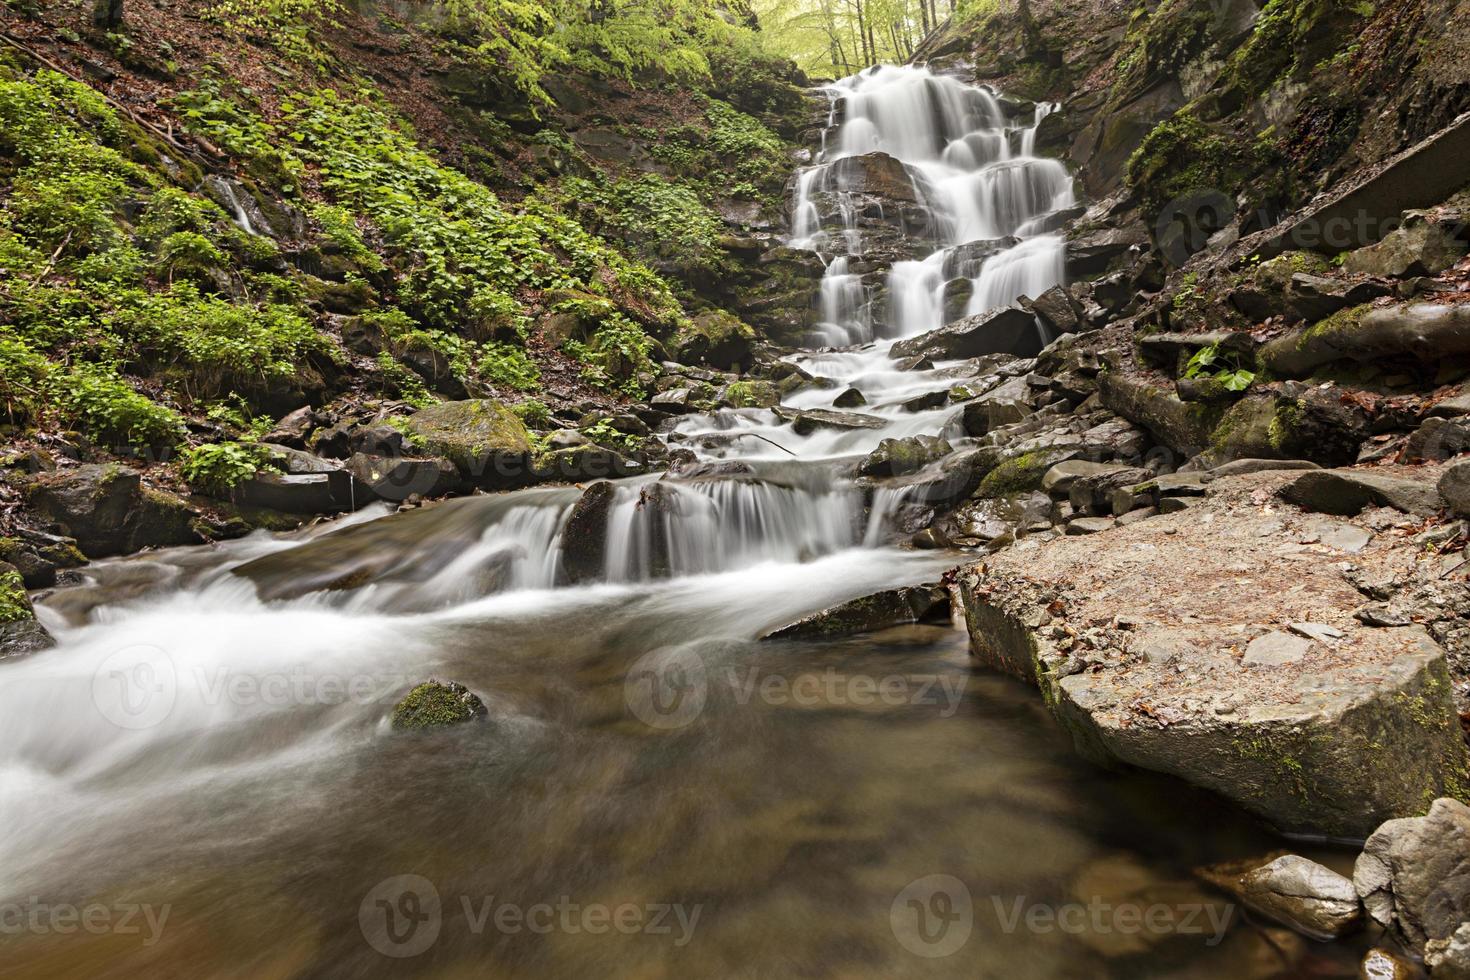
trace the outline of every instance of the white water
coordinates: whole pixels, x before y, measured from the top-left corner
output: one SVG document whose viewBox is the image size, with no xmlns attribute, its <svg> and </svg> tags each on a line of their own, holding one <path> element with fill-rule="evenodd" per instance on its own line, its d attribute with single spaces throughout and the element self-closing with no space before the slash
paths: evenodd
<svg viewBox="0 0 1470 980">
<path fill-rule="evenodd" d="M 1060 239 L 1026 235 L 1027 223 L 1071 202 L 1070 181 L 1058 164 L 1029 155 L 1034 127 L 1008 121 L 991 93 L 913 68 L 884 68 L 832 85 L 833 122 L 823 163 L 800 174 L 793 243 L 833 253 L 821 290 L 823 343 L 879 342 L 796 355 L 792 361 L 833 386 L 802 389 L 785 401 L 792 410 L 828 408 L 849 386 L 862 393 L 873 428 L 819 428 L 802 436 L 770 410 L 733 410 L 682 419 L 667 438 L 705 460 L 739 460 L 752 468 L 740 477 L 620 481 L 607 514 L 599 584 L 567 585 L 568 523 L 581 490 L 558 487 L 456 501 L 386 520 L 344 519 L 333 532 L 169 552 L 93 567 L 86 587 L 60 591 L 39 607 L 60 648 L 0 669 L 0 894 L 55 883 L 59 860 L 80 864 L 182 802 L 216 810 L 261 786 L 282 794 L 279 773 L 310 770 L 380 745 L 392 701 L 426 675 L 476 670 L 474 657 L 514 659 L 518 651 L 499 642 L 505 630 L 579 630 L 624 653 L 719 637 L 745 640 L 825 606 L 894 585 L 931 581 L 954 560 L 891 547 L 889 519 L 908 497 L 903 487 L 879 488 L 870 503 L 849 477 L 850 464 L 886 439 L 923 434 L 963 442 L 956 407 L 911 411 L 904 401 L 946 389 L 969 374 L 963 363 L 902 372 L 888 355 L 892 340 L 941 325 L 944 291 L 963 263 L 953 249 L 975 239 L 1020 238 L 967 271 L 973 311 L 1037 293 L 1062 280 Z M 940 237 L 933 254 L 889 271 L 889 319 L 873 323 L 867 290 L 851 263 L 863 246 L 851 201 L 825 216 L 813 201 L 838 159 L 878 149 L 904 160 Z M 367 567 L 366 585 L 266 601 L 233 569 L 274 558 L 289 573 L 346 581 Z M 306 835 L 330 804 L 286 794 L 267 817 Z M 489 679 L 476 688 L 499 722 L 512 726 L 545 724 Z M 184 839 L 149 844 L 208 856 L 217 844 L 206 825 L 174 828 Z M 114 849 L 103 863 L 125 879 L 140 870 Z M 321 690 L 322 681 L 366 684 L 361 696 Z"/>
</svg>

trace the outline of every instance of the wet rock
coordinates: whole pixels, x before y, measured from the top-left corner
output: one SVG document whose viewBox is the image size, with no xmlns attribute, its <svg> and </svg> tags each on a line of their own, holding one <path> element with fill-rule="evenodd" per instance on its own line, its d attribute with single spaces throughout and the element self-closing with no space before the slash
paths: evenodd
<svg viewBox="0 0 1470 980">
<path fill-rule="evenodd" d="M 163 547 L 196 543 L 202 540 L 194 527 L 195 513 L 178 496 L 143 487 L 139 472 L 117 464 L 89 464 L 38 475 L 26 490 L 30 505 L 56 523 L 89 559 L 129 553 L 149 547 Z"/>
<path fill-rule="evenodd" d="M 664 411 L 676 414 L 687 414 L 698 410 L 693 392 L 688 388 L 681 387 L 668 390 L 656 394 L 651 400 L 652 405 Z"/>
<path fill-rule="evenodd" d="M 1082 310 L 1080 306 L 1063 287 L 1053 287 L 1032 300 L 1023 300 L 1021 305 L 1031 311 L 1054 333 L 1066 334 L 1078 332 L 1083 328 Z"/>
<path fill-rule="evenodd" d="M 704 312 L 696 317 L 671 341 L 671 351 L 676 361 L 687 364 L 707 364 L 725 371 L 740 365 L 750 365 L 753 360 L 754 343 L 757 336 L 753 328 L 738 318 L 722 310 Z"/>
<path fill-rule="evenodd" d="M 1410 211 L 1405 214 L 1403 224 L 1376 244 L 1355 250 L 1344 258 L 1342 269 L 1347 273 L 1396 278 L 1419 276 L 1435 276 L 1454 265 L 1468 250 L 1456 224 L 1438 222 L 1422 211 Z"/>
<path fill-rule="evenodd" d="M 1367 840 L 1354 868 L 1353 882 L 1367 912 L 1375 922 L 1389 930 L 1417 955 L 1423 953 L 1429 941 L 1450 939 L 1470 917 L 1470 806 L 1447 797 L 1435 800 L 1425 816 L 1394 819 L 1383 823 Z"/>
<path fill-rule="evenodd" d="M 867 400 L 860 390 L 854 387 L 850 387 L 838 395 L 833 402 L 834 408 L 845 409 L 861 407 L 867 405 Z"/>
<path fill-rule="evenodd" d="M 437 457 L 429 458 L 386 457 L 357 453 L 347 461 L 347 469 L 353 479 L 376 498 L 395 503 L 405 501 L 414 496 L 432 498 L 460 491 L 465 486 L 457 468 L 450 460 Z"/>
<path fill-rule="evenodd" d="M 779 407 L 774 410 L 776 415 L 791 426 L 798 435 L 807 435 L 819 429 L 875 429 L 882 428 L 887 424 L 883 419 L 869 415 L 820 409 L 801 410 Z"/>
<path fill-rule="evenodd" d="M 581 482 L 589 480 L 624 477 L 642 472 L 644 467 L 613 450 L 592 444 L 588 444 L 553 451 L 539 456 L 533 465 L 533 471 L 537 481 Z"/>
<path fill-rule="evenodd" d="M 326 473 L 304 474 L 283 474 L 258 472 L 234 488 L 232 495 L 235 502 L 248 506 L 264 508 L 290 514 L 313 515 L 334 513 L 343 509 L 334 490 L 331 475 Z M 349 482 L 352 477 L 345 472 L 341 475 Z"/>
<path fill-rule="evenodd" d="M 610 482 L 602 481 L 589 485 L 574 506 L 563 529 L 561 561 L 563 572 L 572 583 L 602 580 L 606 561 L 606 539 L 609 516 L 616 497 L 616 487 Z"/>
<path fill-rule="evenodd" d="M 1430 365 L 1448 356 L 1470 354 L 1470 306 L 1453 306 L 1430 303 L 1413 303 L 1379 307 L 1357 307 L 1344 311 L 1301 332 L 1274 340 L 1260 348 L 1260 364 L 1277 377 L 1304 378 L 1320 367 L 1342 360 L 1366 362 L 1402 356 L 1411 357 Z"/>
<path fill-rule="evenodd" d="M 1438 493 L 1453 512 L 1462 516 L 1470 516 L 1470 462 L 1462 462 L 1449 467 L 1442 474 L 1437 486 Z"/>
<path fill-rule="evenodd" d="M 482 700 L 461 683 L 430 680 L 414 688 L 394 707 L 391 720 L 394 730 L 417 730 L 454 725 L 486 717 L 488 713 Z"/>
<path fill-rule="evenodd" d="M 417 449 L 428 455 L 443 457 L 453 463 L 466 482 L 487 489 L 508 489 L 530 483 L 532 450 L 527 429 L 508 405 L 488 399 L 438 403 L 417 412 L 406 422 L 406 431 Z"/>
<path fill-rule="evenodd" d="M 1146 335 L 1137 339 L 1139 350 L 1146 360 L 1169 371 L 1179 371 L 1188 360 L 1201 349 L 1213 346 L 1246 358 L 1253 356 L 1257 344 L 1249 333 L 1234 331 L 1215 331 L 1200 333 L 1164 332 Z"/>
<path fill-rule="evenodd" d="M 771 408 L 779 404 L 781 397 L 777 387 L 773 382 L 756 380 L 742 380 L 729 385 L 717 396 L 720 402 L 733 408 Z"/>
<path fill-rule="evenodd" d="M 962 319 L 925 334 L 899 341 L 890 350 L 892 358 L 923 356 L 946 360 L 978 357 L 989 354 L 1003 353 L 1032 358 L 1041 351 L 1043 346 L 1034 314 L 1018 308 L 1006 307 Z"/>
<path fill-rule="evenodd" d="M 934 621 L 947 621 L 949 617 L 949 596 L 947 590 L 938 584 L 888 590 L 842 603 L 762 634 L 761 639 L 820 639 L 873 631 L 898 624 Z"/>
<path fill-rule="evenodd" d="M 1434 486 L 1417 481 L 1352 470 L 1320 470 L 1307 472 L 1283 486 L 1280 492 L 1283 498 L 1305 510 L 1342 516 L 1355 516 L 1368 506 L 1388 506 L 1416 516 L 1431 516 L 1441 509 L 1441 497 Z"/>
<path fill-rule="evenodd" d="M 865 194 L 897 204 L 919 204 L 913 180 L 902 162 L 886 153 L 875 152 L 838 160 L 832 167 L 831 176 L 850 193 Z"/>
<path fill-rule="evenodd" d="M 37 621 L 20 572 L 12 565 L 0 561 L 0 660 L 23 657 L 55 646 L 55 641 L 44 627 Z"/>
<path fill-rule="evenodd" d="M 1247 646 L 1242 662 L 1245 666 L 1264 667 L 1275 667 L 1297 662 L 1305 658 L 1312 645 L 1311 641 L 1303 637 L 1273 631 L 1251 641 Z"/>
<path fill-rule="evenodd" d="M 914 396 L 902 402 L 902 406 L 909 412 L 923 412 L 943 407 L 949 401 L 949 393 L 947 389 Z"/>
<path fill-rule="evenodd" d="M 86 558 L 77 548 L 74 540 L 65 536 L 50 534 L 21 526 L 13 537 L 0 537 L 0 561 L 14 566 L 21 574 L 27 589 L 47 588 L 56 584 L 58 570 L 74 568 L 86 563 Z"/>
<path fill-rule="evenodd" d="M 1359 977 L 1363 980 L 1418 980 L 1422 975 L 1415 965 L 1392 951 L 1379 947 L 1375 947 L 1365 953 L 1359 967 Z"/>
<path fill-rule="evenodd" d="M 921 435 L 903 439 L 883 439 L 875 450 L 860 462 L 857 472 L 865 476 L 898 476 L 916 472 L 931 463 L 950 454 L 953 450 L 949 443 L 941 438 Z"/>
<path fill-rule="evenodd" d="M 963 413 L 962 422 L 967 433 L 973 436 L 982 436 L 995 429 L 1024 420 L 1036 410 L 1036 396 L 1023 377 L 1013 378 L 966 402 Z"/>
<path fill-rule="evenodd" d="M 1263 859 L 1259 858 L 1225 863 L 1200 869 L 1198 876 L 1243 900 L 1250 908 L 1310 937 L 1323 940 L 1336 938 L 1357 929 L 1362 923 L 1361 907 L 1352 881 L 1324 866 L 1297 855 L 1283 854 Z"/>
<path fill-rule="evenodd" d="M 1463 390 L 1459 393 L 1443 399 L 1431 407 L 1427 413 L 1429 416 L 1450 418 L 1470 415 L 1470 390 Z"/>
<path fill-rule="evenodd" d="M 1172 388 L 1159 387 L 1140 379 L 1127 377 L 1121 372 L 1111 372 L 1100 378 L 1099 391 L 1103 404 L 1112 411 L 1149 431 L 1161 442 L 1184 455 L 1194 456 L 1209 448 L 1215 420 L 1209 413 L 1199 411 L 1200 407 L 1183 402 Z"/>
</svg>

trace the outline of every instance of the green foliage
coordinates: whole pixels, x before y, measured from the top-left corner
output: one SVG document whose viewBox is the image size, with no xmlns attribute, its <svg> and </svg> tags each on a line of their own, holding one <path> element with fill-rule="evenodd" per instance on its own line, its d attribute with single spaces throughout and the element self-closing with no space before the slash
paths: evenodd
<svg viewBox="0 0 1470 980">
<path fill-rule="evenodd" d="M 25 589 L 24 580 L 20 572 L 11 567 L 0 573 L 0 625 L 34 619 L 34 612 Z"/>
<path fill-rule="evenodd" d="M 650 356 L 652 341 L 638 325 L 618 312 L 607 314 L 589 342 L 568 341 L 563 348 L 584 364 L 583 377 L 587 382 L 605 389 L 618 391 L 631 397 L 640 397 L 646 393 L 637 375 L 653 372 Z"/>
<path fill-rule="evenodd" d="M 419 376 L 401 363 L 388 352 L 383 350 L 376 357 L 377 366 L 384 380 L 397 391 L 399 397 L 414 407 L 422 408 L 435 403 L 436 399 L 428 390 Z"/>
<path fill-rule="evenodd" d="M 171 103 L 190 133 L 206 139 L 231 155 L 245 162 L 250 173 L 273 184 L 286 193 L 294 192 L 303 170 L 301 162 L 280 146 L 270 127 L 246 101 L 227 92 L 223 80 L 211 72 L 204 75 L 196 89 L 178 94 Z"/>
<path fill-rule="evenodd" d="M 640 259 L 678 264 L 681 268 L 713 270 L 719 266 L 723 254 L 718 245 L 722 229 L 720 219 L 704 205 L 696 191 L 686 184 L 653 173 L 608 180 L 596 180 L 580 177 L 564 178 L 553 191 L 555 201 L 575 212 L 589 230 L 624 243 Z"/>
<path fill-rule="evenodd" d="M 112 369 L 102 365 L 78 364 L 61 376 L 53 373 L 50 393 L 63 420 L 79 426 L 96 440 L 112 440 L 127 446 L 173 445 L 183 437 L 184 422 L 177 413 L 137 392 Z"/>
<path fill-rule="evenodd" d="M 270 452 L 259 446 L 234 442 L 206 444 L 184 450 L 179 456 L 179 470 L 184 479 L 193 487 L 205 493 L 216 496 L 227 496 L 232 489 L 262 471 L 275 471 Z"/>
<path fill-rule="evenodd" d="M 285 54 L 322 65 L 325 57 L 312 39 L 312 30 L 322 18 L 328 19 L 341 11 L 341 5 L 335 0 L 220 0 L 207 10 L 206 16 L 232 31 L 270 43 Z"/>
<path fill-rule="evenodd" d="M 1218 344 L 1212 344 L 1197 351 L 1187 363 L 1183 376 L 1188 379 L 1207 378 L 1220 382 L 1228 392 L 1243 392 L 1255 381 L 1255 372 L 1241 365 L 1235 352 L 1222 351 Z"/>
<path fill-rule="evenodd" d="M 1154 128 L 1128 160 L 1126 175 L 1129 186 L 1140 193 L 1144 210 L 1150 219 L 1157 218 L 1171 201 L 1207 190 L 1220 191 L 1233 198 L 1239 195 L 1248 181 L 1268 166 L 1273 155 L 1270 147 L 1257 144 L 1243 144 L 1230 134 L 1211 129 L 1187 111 L 1182 110 Z"/>
<path fill-rule="evenodd" d="M 540 380 L 540 370 L 523 348 L 506 342 L 493 342 L 483 346 L 481 356 L 477 366 L 480 376 L 495 385 L 523 391 L 535 390 Z"/>
<path fill-rule="evenodd" d="M 596 444 L 623 452 L 637 451 L 645 442 L 644 437 L 619 431 L 614 427 L 609 419 L 603 418 L 580 429 L 581 434 Z"/>
<path fill-rule="evenodd" d="M 532 428 L 547 428 L 553 424 L 553 417 L 548 407 L 541 400 L 530 399 L 512 406 L 512 409 L 525 425 Z"/>
</svg>

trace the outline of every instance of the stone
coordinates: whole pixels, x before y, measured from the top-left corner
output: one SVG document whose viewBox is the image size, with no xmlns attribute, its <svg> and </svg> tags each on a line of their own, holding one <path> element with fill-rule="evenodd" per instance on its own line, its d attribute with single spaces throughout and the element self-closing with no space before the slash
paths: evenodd
<svg viewBox="0 0 1470 980">
<path fill-rule="evenodd" d="M 997 428 L 1022 421 L 1034 412 L 1036 407 L 1035 394 L 1022 376 L 1009 380 L 965 402 L 962 417 L 962 423 L 968 435 L 980 437 Z"/>
<path fill-rule="evenodd" d="M 685 414 L 699 410 L 698 406 L 694 404 L 694 394 L 689 388 L 675 388 L 655 394 L 649 404 L 665 411 L 677 414 Z"/>
<path fill-rule="evenodd" d="M 1310 470 L 1320 469 L 1319 464 L 1305 460 L 1282 460 L 1241 458 L 1212 467 L 1207 472 L 1206 479 L 1213 479 L 1264 472 Z"/>
<path fill-rule="evenodd" d="M 1362 924 L 1362 913 L 1357 893 L 1351 880 L 1318 863 L 1293 854 L 1284 854 L 1264 859 L 1247 859 L 1199 869 L 1201 877 L 1239 898 L 1251 909 L 1303 934 L 1319 940 L 1334 939 L 1354 931 Z"/>
<path fill-rule="evenodd" d="M 1420 276 L 1435 276 L 1454 265 L 1468 250 L 1457 229 L 1453 224 L 1432 220 L 1423 211 L 1410 211 L 1405 214 L 1403 223 L 1377 243 L 1348 253 L 1341 264 L 1345 273 L 1397 278 Z"/>
<path fill-rule="evenodd" d="M 1003 307 L 959 320 L 930 332 L 897 342 L 890 350 L 890 356 L 896 359 L 915 356 L 925 356 L 941 359 L 960 359 L 1000 353 L 1033 358 L 1044 346 L 1033 314 L 1016 307 Z"/>
<path fill-rule="evenodd" d="M 1453 464 L 1443 472 L 1437 486 L 1437 491 L 1443 500 L 1455 514 L 1462 516 L 1470 516 L 1470 461 Z"/>
<path fill-rule="evenodd" d="M 1422 955 L 1429 941 L 1450 939 L 1470 917 L 1470 806 L 1446 796 L 1434 801 L 1424 816 L 1387 820 L 1367 839 L 1354 867 L 1353 884 L 1369 916 L 1406 945 L 1415 955 Z"/>
<path fill-rule="evenodd" d="M 1293 320 L 1303 320 L 1310 323 L 1321 320 L 1343 309 L 1360 305 L 1390 294 L 1388 286 L 1371 280 L 1355 282 L 1304 273 L 1295 273 L 1291 277 L 1286 290 L 1287 309 Z"/>
<path fill-rule="evenodd" d="M 912 412 L 919 412 L 928 411 L 943 407 L 949 401 L 949 393 L 947 389 L 938 391 L 924 393 L 905 400 L 901 403 L 905 410 Z"/>
<path fill-rule="evenodd" d="M 688 364 L 704 364 L 723 370 L 729 370 L 739 365 L 752 364 L 756 331 L 734 315 L 716 309 L 695 316 L 670 344 L 676 361 Z"/>
<path fill-rule="evenodd" d="M 588 486 L 576 502 L 563 528 L 561 551 L 561 572 L 574 584 L 604 579 L 606 560 L 606 540 L 609 516 L 617 495 L 615 484 L 605 481 L 599 481 Z"/>
<path fill-rule="evenodd" d="M 304 474 L 283 474 L 258 472 L 234 488 L 232 495 L 235 502 L 249 506 L 266 508 L 288 514 L 311 515 L 334 513 L 342 509 L 333 490 L 332 477 L 326 473 Z M 344 472 L 343 476 L 351 482 L 351 476 Z"/>
<path fill-rule="evenodd" d="M 464 485 L 457 467 L 447 459 L 436 457 L 428 458 L 386 457 L 357 453 L 347 461 L 347 469 L 356 483 L 365 487 L 376 498 L 391 502 L 402 502 L 415 495 L 430 498 L 460 491 Z"/>
<path fill-rule="evenodd" d="M 952 452 L 952 446 L 942 438 L 921 435 L 902 439 L 883 439 L 877 448 L 859 463 L 857 471 L 862 476 L 900 476 L 915 472 Z"/>
<path fill-rule="evenodd" d="M 1242 662 L 1245 666 L 1276 667 L 1297 662 L 1305 658 L 1312 645 L 1311 641 L 1305 638 L 1284 633 L 1273 631 L 1251 641 L 1247 646 Z"/>
<path fill-rule="evenodd" d="M 932 621 L 948 621 L 950 608 L 948 591 L 939 584 L 932 584 L 888 590 L 845 602 L 810 615 L 790 624 L 765 632 L 760 639 L 820 639 L 872 631 L 899 624 Z"/>
<path fill-rule="evenodd" d="M 1406 462 L 1437 461 L 1446 460 L 1470 451 L 1470 420 L 1459 418 L 1430 417 L 1424 421 L 1416 431 L 1411 434 L 1403 451 L 1402 459 Z"/>
<path fill-rule="evenodd" d="M 609 448 L 589 443 L 552 451 L 537 457 L 533 465 L 533 473 L 538 481 L 577 482 L 599 479 L 626 477 L 643 471 L 644 467 Z"/>
<path fill-rule="evenodd" d="M 1117 524 L 1112 518 L 1092 517 L 1079 517 L 1072 520 L 1067 524 L 1065 533 L 1070 536 L 1095 534 L 1112 528 Z"/>
<path fill-rule="evenodd" d="M 1419 980 L 1422 974 L 1413 964 L 1395 953 L 1381 947 L 1373 947 L 1365 953 L 1359 967 L 1359 977 L 1363 980 Z"/>
<path fill-rule="evenodd" d="M 1428 940 L 1424 959 L 1433 980 L 1470 980 L 1470 920 L 1461 925 L 1449 938 Z"/>
<path fill-rule="evenodd" d="M 1288 625 L 1291 631 L 1310 640 L 1326 643 L 1342 638 L 1346 635 L 1343 631 L 1329 625 L 1306 622 L 1299 622 Z"/>
<path fill-rule="evenodd" d="M 1470 354 L 1470 307 L 1428 303 L 1411 303 L 1377 307 L 1364 306 L 1346 310 L 1299 333 L 1274 340 L 1262 347 L 1259 353 L 1260 364 L 1274 376 L 1286 378 L 1305 378 L 1317 369 L 1337 361 L 1370 362 L 1402 356 L 1414 357 L 1424 364 L 1435 364 L 1447 356 Z"/>
<path fill-rule="evenodd" d="M 1128 469 L 1120 464 L 1097 462 L 1079 459 L 1061 462 L 1049 469 L 1042 480 L 1041 489 L 1058 496 L 1065 496 L 1070 489 L 1074 481 L 1080 477 L 1101 475 Z"/>
<path fill-rule="evenodd" d="M 391 719 L 392 728 L 396 730 L 417 730 L 454 725 L 485 718 L 488 712 L 482 700 L 461 683 L 430 680 L 415 687 L 394 707 Z"/>
<path fill-rule="evenodd" d="M 820 409 L 801 410 L 779 407 L 773 410 L 777 416 L 790 424 L 797 435 L 807 435 L 819 429 L 876 429 L 885 427 L 887 423 L 883 419 L 869 415 Z"/>
<path fill-rule="evenodd" d="M 163 547 L 198 543 L 201 539 L 194 525 L 195 514 L 183 500 L 175 495 L 142 486 L 140 472 L 115 463 L 83 465 L 37 475 L 25 491 L 30 505 L 60 526 L 64 534 L 76 540 L 76 547 L 90 559 L 136 552 L 147 547 Z"/>
<path fill-rule="evenodd" d="M 262 441 L 268 443 L 278 444 L 297 449 L 305 449 L 307 436 L 321 424 L 320 416 L 309 406 L 305 406 L 288 414 L 279 420 Z"/>
<path fill-rule="evenodd" d="M 850 387 L 838 395 L 833 402 L 834 407 L 844 409 L 861 407 L 867 404 L 867 400 L 860 390 L 854 387 Z"/>
<path fill-rule="evenodd" d="M 1336 525 L 1322 530 L 1320 537 L 1320 544 L 1350 554 L 1360 554 L 1374 538 L 1372 532 L 1354 525 Z"/>
<path fill-rule="evenodd" d="M 1099 379 L 1099 393 L 1104 406 L 1115 413 L 1148 430 L 1163 444 L 1186 456 L 1195 456 L 1210 448 L 1215 418 L 1200 411 L 1198 406 L 1183 402 L 1172 387 L 1162 387 L 1141 379 L 1128 377 L 1122 372 L 1108 372 Z"/>
<path fill-rule="evenodd" d="M 1068 499 L 1076 513 L 1093 516 L 1118 513 L 1113 504 L 1113 495 L 1116 490 L 1136 487 L 1150 480 L 1152 473 L 1144 468 L 1119 465 L 1106 471 L 1080 476 L 1073 480 L 1068 491 Z M 1122 512 L 1133 509 L 1130 503 Z"/>
<path fill-rule="evenodd" d="M 1435 417 L 1457 417 L 1470 415 L 1470 390 L 1465 390 L 1458 394 L 1443 399 L 1436 403 L 1428 410 L 1427 415 Z"/>
<path fill-rule="evenodd" d="M 442 457 L 452 462 L 466 482 L 487 489 L 507 489 L 531 483 L 532 448 L 527 428 L 508 405 L 491 399 L 445 402 L 422 409 L 408 418 L 405 428 L 416 449 L 426 455 Z"/>
<path fill-rule="evenodd" d="M 1066 290 L 1059 286 L 1045 291 L 1038 297 L 1025 303 L 1036 316 L 1040 317 L 1044 324 L 1053 332 L 1065 334 L 1079 331 L 1082 325 L 1082 313 L 1080 307 Z"/>
<path fill-rule="evenodd" d="M 0 561 L 0 660 L 23 657 L 53 647 L 56 641 L 37 620 L 20 572 L 12 565 Z"/>
<path fill-rule="evenodd" d="M 1415 516 L 1432 516 L 1441 509 L 1441 496 L 1434 486 L 1418 481 L 1352 470 L 1320 470 L 1307 472 L 1283 486 L 1280 492 L 1283 498 L 1305 510 L 1341 516 L 1355 516 L 1369 506 L 1387 506 Z"/>
</svg>

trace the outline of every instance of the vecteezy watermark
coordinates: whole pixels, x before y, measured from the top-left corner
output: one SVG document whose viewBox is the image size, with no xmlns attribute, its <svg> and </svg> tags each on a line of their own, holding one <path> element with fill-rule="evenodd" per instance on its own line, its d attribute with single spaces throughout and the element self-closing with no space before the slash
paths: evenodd
<svg viewBox="0 0 1470 980">
<path fill-rule="evenodd" d="M 171 904 L 154 905 L 147 903 L 80 904 L 43 902 L 38 896 L 30 896 L 27 901 L 0 903 L 0 936 L 71 934 L 142 936 L 142 946 L 149 947 L 155 945 L 161 937 L 171 910 Z"/>
<path fill-rule="evenodd" d="M 1037 934 L 1060 932 L 1071 934 L 1096 934 L 1205 936 L 1204 945 L 1214 947 L 1222 941 L 1234 916 L 1235 905 L 1227 903 L 1162 903 L 1114 902 L 1095 896 L 1086 901 L 1057 904 L 1029 902 L 1026 896 L 1014 896 L 1008 899 L 992 895 L 992 902 L 998 923 L 1003 932 L 1010 934 L 1020 929 Z"/>
<path fill-rule="evenodd" d="M 882 676 L 829 669 L 787 676 L 752 665 L 728 666 L 715 670 L 707 668 L 699 654 L 689 646 L 654 650 L 636 661 L 625 678 L 625 700 L 634 716 L 655 729 L 678 729 L 693 723 L 703 710 L 717 686 L 730 691 L 733 703 L 743 707 L 755 702 L 778 707 L 868 707 L 937 706 L 942 718 L 953 717 L 962 703 L 967 678 L 960 674 L 921 674 L 899 673 Z"/>
<path fill-rule="evenodd" d="M 93 704 L 106 719 L 124 729 L 141 730 L 157 727 L 170 717 L 183 697 L 206 706 L 264 707 L 366 705 L 388 702 L 409 684 L 409 676 L 325 671 L 304 665 L 293 665 L 277 671 L 241 672 L 228 667 L 184 663 L 159 646 L 137 645 L 118 650 L 105 658 L 92 675 Z"/>
<path fill-rule="evenodd" d="M 968 887 L 958 878 L 945 874 L 932 874 L 911 882 L 894 899 L 890 908 L 890 926 L 896 939 L 909 952 L 925 958 L 941 958 L 949 956 L 960 950 L 970 938 L 974 925 L 974 904 Z"/>
<path fill-rule="evenodd" d="M 702 904 L 658 903 L 579 903 L 565 895 L 549 900 L 526 903 L 498 901 L 494 895 L 457 895 L 458 922 L 470 936 L 531 934 L 544 936 L 552 933 L 665 937 L 678 948 L 691 942 L 704 908 Z M 361 932 L 370 946 L 387 957 L 406 958 L 420 955 L 434 945 L 445 926 L 445 913 L 437 888 L 425 877 L 410 874 L 387 878 L 369 891 L 360 904 L 358 915 Z"/>
</svg>

